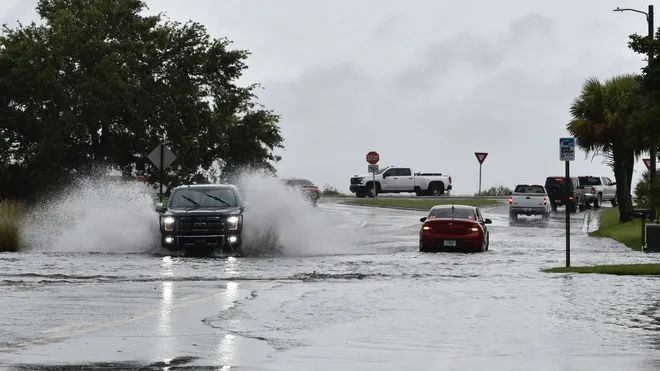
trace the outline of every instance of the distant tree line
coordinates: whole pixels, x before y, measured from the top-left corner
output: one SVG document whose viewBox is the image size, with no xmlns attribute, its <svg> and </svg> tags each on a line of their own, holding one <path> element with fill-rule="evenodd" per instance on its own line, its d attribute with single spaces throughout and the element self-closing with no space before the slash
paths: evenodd
<svg viewBox="0 0 660 371">
<path fill-rule="evenodd" d="M 126 176 L 146 176 L 152 184 L 158 181 L 157 170 L 146 157 L 159 143 L 165 143 L 178 157 L 167 171 L 168 185 L 204 179 L 213 168 L 224 177 L 246 166 L 274 171 L 274 164 L 281 159 L 272 152 L 284 146 L 277 115 L 257 104 L 255 92 L 259 85 L 239 86 L 236 81 L 247 67 L 248 51 L 231 49 L 229 40 L 211 38 L 203 25 L 191 21 L 183 24 L 165 20 L 164 15 L 145 16 L 146 4 L 140 0 L 38 0 L 37 11 L 44 24 L 19 24 L 13 28 L 4 25 L 0 39 L 0 196 L 27 199 L 61 187 L 73 177 L 107 165 L 120 169 Z"/>
<path fill-rule="evenodd" d="M 512 190 L 512 189 L 505 186 L 499 186 L 497 187 L 492 187 L 486 190 L 484 190 L 480 193 L 478 192 L 473 195 L 477 196 L 487 197 L 500 196 L 507 196 L 511 194 Z"/>
</svg>

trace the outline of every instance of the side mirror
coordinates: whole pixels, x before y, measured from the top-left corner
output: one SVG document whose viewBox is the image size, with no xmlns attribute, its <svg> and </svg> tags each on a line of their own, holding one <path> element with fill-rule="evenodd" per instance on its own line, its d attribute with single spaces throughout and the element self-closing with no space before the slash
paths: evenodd
<svg viewBox="0 0 660 371">
<path fill-rule="evenodd" d="M 420 217 L 420 222 L 425 222 L 427 219 L 427 217 L 422 217 L 421 219 Z"/>
<path fill-rule="evenodd" d="M 166 207 L 164 207 L 163 203 L 157 203 L 155 206 L 155 210 L 158 212 L 162 212 L 166 210 Z"/>
<path fill-rule="evenodd" d="M 485 219 L 484 222 L 486 224 L 492 224 L 492 220 L 490 219 Z"/>
<path fill-rule="evenodd" d="M 388 175 L 384 173 L 382 175 L 383 180 L 384 179 L 388 176 Z"/>
</svg>

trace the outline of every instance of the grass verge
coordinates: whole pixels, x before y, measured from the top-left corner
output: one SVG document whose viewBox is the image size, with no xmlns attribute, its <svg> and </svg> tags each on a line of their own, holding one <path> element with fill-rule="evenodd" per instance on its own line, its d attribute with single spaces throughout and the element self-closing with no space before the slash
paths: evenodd
<svg viewBox="0 0 660 371">
<path fill-rule="evenodd" d="M 362 206 L 387 207 L 404 208 L 429 211 L 434 205 L 448 205 L 452 204 L 459 205 L 480 206 L 503 205 L 503 203 L 497 200 L 481 199 L 476 198 L 464 199 L 456 198 L 440 200 L 438 199 L 407 199 L 385 198 L 378 198 L 374 199 L 360 199 L 344 201 L 343 204 Z"/>
<path fill-rule="evenodd" d="M 598 229 L 588 234 L 593 237 L 605 237 L 613 239 L 636 251 L 641 251 L 641 220 L 637 219 L 626 223 L 620 224 L 619 221 L 619 213 L 618 208 L 609 208 L 603 210 L 600 214 L 600 221 Z"/>
<path fill-rule="evenodd" d="M 565 267 L 558 267 L 545 269 L 542 271 L 549 273 L 571 273 L 600 274 L 623 275 L 660 275 L 660 264 L 622 264 L 620 265 L 609 265 L 587 266 Z"/>
<path fill-rule="evenodd" d="M 14 201 L 0 201 L 0 252 L 16 252 L 20 250 L 20 226 L 21 220 L 24 214 L 24 207 L 22 203 Z"/>
</svg>

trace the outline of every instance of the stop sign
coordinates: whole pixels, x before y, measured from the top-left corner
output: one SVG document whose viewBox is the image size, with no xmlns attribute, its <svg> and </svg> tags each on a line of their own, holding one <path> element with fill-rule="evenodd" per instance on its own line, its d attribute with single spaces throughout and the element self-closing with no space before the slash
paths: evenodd
<svg viewBox="0 0 660 371">
<path fill-rule="evenodd" d="M 366 160 L 369 164 L 374 165 L 378 163 L 379 161 L 379 155 L 378 153 L 374 151 L 369 151 L 366 156 Z"/>
</svg>

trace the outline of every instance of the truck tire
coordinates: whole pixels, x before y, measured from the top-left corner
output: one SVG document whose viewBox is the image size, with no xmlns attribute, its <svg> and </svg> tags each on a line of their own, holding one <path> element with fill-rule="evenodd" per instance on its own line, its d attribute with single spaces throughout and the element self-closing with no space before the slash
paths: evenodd
<svg viewBox="0 0 660 371">
<path fill-rule="evenodd" d="M 355 193 L 357 198 L 364 198 L 368 195 L 364 192 L 362 192 L 360 191 Z"/>
<path fill-rule="evenodd" d="M 596 200 L 593 201 L 593 205 L 595 209 L 598 209 L 602 203 L 602 194 L 599 193 Z"/>
<path fill-rule="evenodd" d="M 440 182 L 430 182 L 428 190 L 428 194 L 431 196 L 441 196 L 445 193 L 444 183 Z"/>
<path fill-rule="evenodd" d="M 380 188 L 379 183 L 376 183 L 376 189 L 374 190 L 373 182 L 369 182 L 366 184 L 367 190 L 367 196 L 370 198 L 375 198 L 378 194 L 380 190 Z"/>
<path fill-rule="evenodd" d="M 557 210 L 557 206 L 556 203 L 552 202 L 551 203 L 551 209 L 552 211 L 556 211 Z"/>
<path fill-rule="evenodd" d="M 617 199 L 615 198 L 611 200 L 612 207 L 616 207 L 617 205 Z"/>
</svg>

